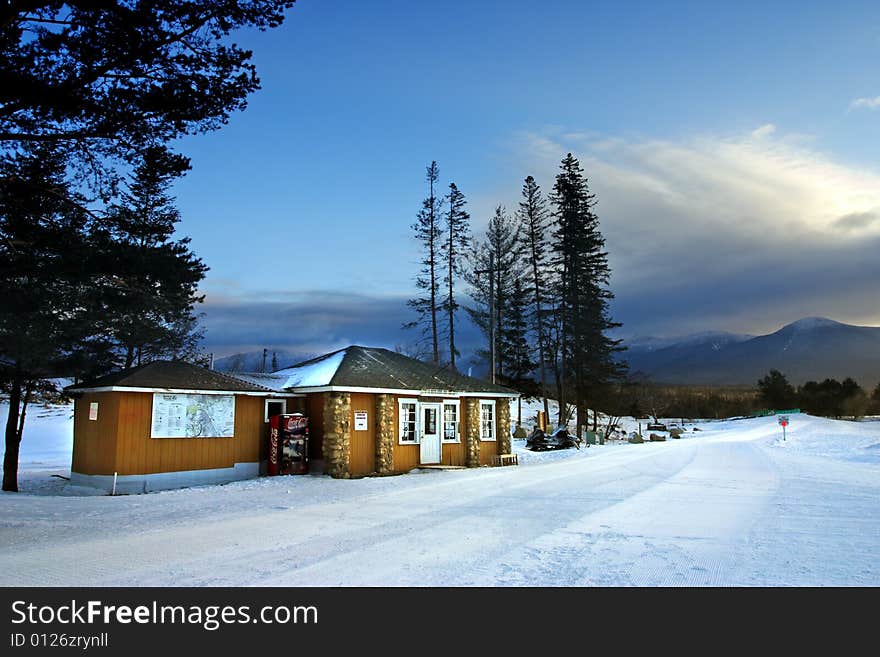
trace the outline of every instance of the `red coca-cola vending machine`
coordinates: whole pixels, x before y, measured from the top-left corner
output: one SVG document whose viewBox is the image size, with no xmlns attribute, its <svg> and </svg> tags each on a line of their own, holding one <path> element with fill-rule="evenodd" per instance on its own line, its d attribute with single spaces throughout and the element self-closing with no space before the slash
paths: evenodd
<svg viewBox="0 0 880 657">
<path fill-rule="evenodd" d="M 268 472 L 270 476 L 280 475 L 303 474 L 308 473 L 308 418 L 300 413 L 275 415 L 270 418 Z"/>
</svg>

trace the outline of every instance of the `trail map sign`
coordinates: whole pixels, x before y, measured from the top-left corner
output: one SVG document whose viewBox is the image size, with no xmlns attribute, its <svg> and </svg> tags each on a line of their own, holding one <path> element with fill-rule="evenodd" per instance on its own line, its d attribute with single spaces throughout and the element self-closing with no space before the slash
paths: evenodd
<svg viewBox="0 0 880 657">
<path fill-rule="evenodd" d="M 232 437 L 234 433 L 234 413 L 235 405 L 234 395 L 167 394 L 154 392 L 152 411 L 151 438 L 189 438 L 202 437 L 209 438 Z"/>
</svg>

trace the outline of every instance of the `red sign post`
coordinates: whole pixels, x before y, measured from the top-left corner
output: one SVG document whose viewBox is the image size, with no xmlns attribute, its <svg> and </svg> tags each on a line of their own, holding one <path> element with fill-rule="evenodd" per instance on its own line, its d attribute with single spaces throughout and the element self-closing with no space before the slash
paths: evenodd
<svg viewBox="0 0 880 657">
<path fill-rule="evenodd" d="M 782 426 L 783 430 L 783 440 L 786 441 L 786 429 L 790 419 L 786 416 L 779 416 L 778 423 Z"/>
</svg>

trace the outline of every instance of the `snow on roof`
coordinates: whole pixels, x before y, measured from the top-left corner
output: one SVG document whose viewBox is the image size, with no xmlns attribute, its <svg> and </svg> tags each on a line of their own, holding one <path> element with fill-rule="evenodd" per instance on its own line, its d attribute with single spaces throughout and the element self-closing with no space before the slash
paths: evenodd
<svg viewBox="0 0 880 657">
<path fill-rule="evenodd" d="M 288 378 L 284 375 L 280 375 L 276 373 L 244 372 L 229 372 L 228 375 L 249 383 L 254 384 L 280 392 L 284 390 L 284 383 Z"/>
<path fill-rule="evenodd" d="M 273 373 L 274 376 L 287 375 L 282 388 L 329 386 L 331 381 L 347 353 L 344 349 L 315 360 L 309 361 L 301 365 L 287 368 Z"/>
</svg>

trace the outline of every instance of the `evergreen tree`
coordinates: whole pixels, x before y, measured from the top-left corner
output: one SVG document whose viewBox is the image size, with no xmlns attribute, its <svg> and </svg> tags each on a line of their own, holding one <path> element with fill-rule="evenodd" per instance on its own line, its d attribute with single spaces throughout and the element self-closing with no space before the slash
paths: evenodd
<svg viewBox="0 0 880 657">
<path fill-rule="evenodd" d="M 548 344 L 547 309 L 548 293 L 546 289 L 550 272 L 546 271 L 547 263 L 547 237 L 549 217 L 544 198 L 540 189 L 532 175 L 525 179 L 522 191 L 522 198 L 517 215 L 520 223 L 520 233 L 523 243 L 523 252 L 527 260 L 530 274 L 528 284 L 531 326 L 537 344 L 538 366 L 540 393 L 543 399 L 545 417 L 549 417 L 549 403 L 546 389 L 547 365 L 549 351 Z"/>
<path fill-rule="evenodd" d="M 404 328 L 422 327 L 423 335 L 430 337 L 433 363 L 439 366 L 440 362 L 438 322 L 438 315 L 440 310 L 439 293 L 441 271 L 441 255 L 440 251 L 442 239 L 441 226 L 441 212 L 442 200 L 435 196 L 435 186 L 439 178 L 439 169 L 435 160 L 427 168 L 426 179 L 429 185 L 429 196 L 423 200 L 423 204 L 412 227 L 422 248 L 423 256 L 421 262 L 422 267 L 416 279 L 416 287 L 423 295 L 409 300 L 406 304 L 415 311 L 418 317 L 415 321 L 404 324 Z"/>
<path fill-rule="evenodd" d="M 455 282 L 462 273 L 462 261 L 470 244 L 469 213 L 465 210 L 466 200 L 453 181 L 450 185 L 446 200 L 447 211 L 445 215 L 444 240 L 441 246 L 442 255 L 445 261 L 445 268 L 444 281 L 447 290 L 442 309 L 446 312 L 447 333 L 449 348 L 450 367 L 454 372 L 456 368 L 455 358 L 459 355 L 455 342 L 455 313 L 460 307 L 454 296 Z"/>
<path fill-rule="evenodd" d="M 772 369 L 768 374 L 757 382 L 759 392 L 762 400 L 770 409 L 786 409 L 795 406 L 796 402 L 796 392 L 794 388 L 788 381 L 785 375 L 778 370 Z"/>
<path fill-rule="evenodd" d="M 19 153 L 0 161 L 0 301 L 0 376 L 9 395 L 9 408 L 6 425 L 3 482 L 3 491 L 16 491 L 19 447 L 26 407 L 32 393 L 48 378 L 68 374 L 72 365 L 78 366 L 80 372 L 102 373 L 108 364 L 108 346 L 100 339 L 99 314 L 94 301 L 101 296 L 102 276 L 96 276 L 94 262 L 96 251 L 88 235 L 89 216 L 82 208 L 82 200 L 67 184 L 67 158 L 59 148 L 45 144 L 25 148 Z"/>
<path fill-rule="evenodd" d="M 478 356 L 491 359 L 492 350 L 491 335 L 494 326 L 494 371 L 496 379 L 505 379 L 513 350 L 505 341 L 508 336 L 506 329 L 510 305 L 514 292 L 514 281 L 521 276 L 520 241 L 516 226 L 502 206 L 498 206 L 488 224 L 484 240 L 476 244 L 471 254 L 471 260 L 466 279 L 470 285 L 470 296 L 477 305 L 467 308 L 468 314 L 490 342 L 487 350 L 478 350 Z M 490 378 L 493 365 L 490 361 Z"/>
<path fill-rule="evenodd" d="M 277 356 L 276 352 L 273 351 L 271 366 L 273 372 L 277 371 L 279 369 L 278 366 Z"/>
<path fill-rule="evenodd" d="M 502 358 L 506 365 L 505 383 L 523 393 L 533 393 L 535 388 L 534 383 L 530 377 L 536 366 L 533 357 L 533 349 L 529 342 L 529 327 L 527 313 L 528 302 L 525 287 L 527 278 L 524 271 L 513 279 L 512 291 L 507 304 L 506 320 L 502 328 L 500 344 L 505 351 Z M 518 405 L 517 423 L 522 424 L 521 399 Z"/>
<path fill-rule="evenodd" d="M 579 162 L 570 152 L 562 161 L 555 183 L 552 199 L 555 207 L 555 258 L 559 273 L 557 314 L 560 334 L 559 369 L 562 379 L 570 383 L 578 412 L 579 431 L 586 421 L 586 399 L 623 375 L 625 369 L 616 356 L 623 348 L 619 346 L 621 341 L 609 339 L 605 332 L 621 325 L 610 319 L 608 304 L 613 295 L 608 288 L 610 273 L 604 239 L 600 233 L 598 217 L 593 211 L 595 197 L 590 191 Z M 564 394 L 560 394 L 560 409 L 564 407 Z"/>
<path fill-rule="evenodd" d="M 0 148 L 13 152 L 28 144 L 51 143 L 76 157 L 73 164 L 112 178 L 112 161 L 125 161 L 147 146 L 170 142 L 181 137 L 216 129 L 227 123 L 230 113 L 245 108 L 248 95 L 260 87 L 250 51 L 230 42 L 228 36 L 238 28 L 272 29 L 283 23 L 285 11 L 295 2 L 270 0 L 129 0 L 125 2 L 84 2 L 33 0 L 0 3 L 0 142 Z M 74 192 L 66 200 L 76 202 Z"/>
<path fill-rule="evenodd" d="M 169 188 L 189 168 L 185 158 L 171 154 L 163 148 L 147 148 L 130 179 L 127 190 L 119 202 L 111 207 L 106 220 L 96 227 L 96 235 L 105 242 L 109 258 L 108 269 L 114 272 L 114 285 L 110 288 L 106 302 L 115 309 L 110 320 L 110 335 L 120 352 L 120 365 L 125 368 L 163 358 L 179 359 L 193 356 L 200 332 L 192 309 L 205 298 L 196 292 L 208 268 L 189 250 L 190 238 L 174 240 L 173 234 L 180 217 Z"/>
</svg>

